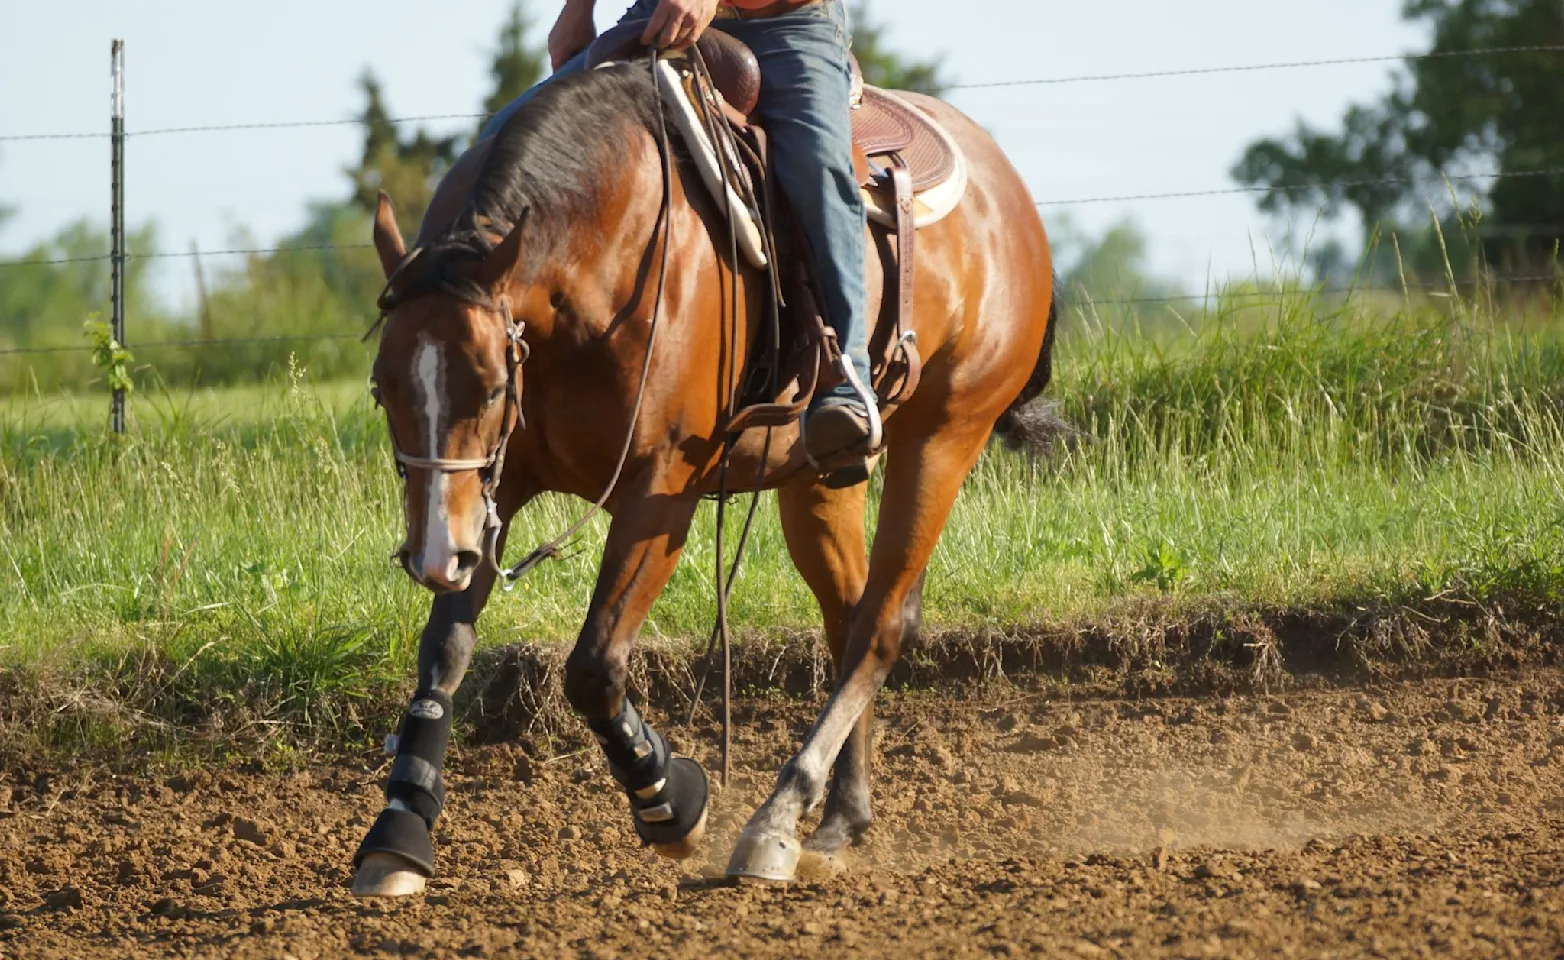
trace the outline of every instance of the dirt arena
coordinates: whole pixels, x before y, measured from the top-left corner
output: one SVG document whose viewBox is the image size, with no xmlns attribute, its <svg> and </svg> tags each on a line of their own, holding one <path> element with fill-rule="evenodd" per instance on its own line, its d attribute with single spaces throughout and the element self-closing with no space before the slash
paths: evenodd
<svg viewBox="0 0 1564 960">
<path fill-rule="evenodd" d="M 0 958 L 417 956 L 422 957 L 836 956 L 1284 957 L 1564 957 L 1564 690 L 1559 673 L 1531 671 L 1522 678 L 1449 681 L 1220 699 L 1118 700 L 1020 691 L 975 702 L 908 693 L 882 701 L 875 830 L 841 873 L 814 862 L 791 887 L 729 886 L 719 876 L 733 836 L 814 713 L 807 704 L 780 702 L 743 709 L 734 784 L 714 797 L 707 859 L 678 864 L 656 860 L 636 847 L 625 810 L 595 750 L 532 756 L 519 744 L 468 748 L 452 756 L 448 811 L 436 834 L 442 873 L 425 895 L 399 902 L 358 902 L 348 896 L 348 859 L 379 805 L 379 760 L 285 774 L 191 771 L 134 777 L 61 769 L 9 769 L 0 776 Z M 686 733 L 659 717 L 676 740 L 715 768 L 715 728 Z"/>
</svg>

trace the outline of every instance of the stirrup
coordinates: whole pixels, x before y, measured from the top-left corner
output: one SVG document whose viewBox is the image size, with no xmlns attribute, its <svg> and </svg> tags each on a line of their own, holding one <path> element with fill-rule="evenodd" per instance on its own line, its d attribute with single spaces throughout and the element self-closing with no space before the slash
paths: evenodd
<svg viewBox="0 0 1564 960">
<path fill-rule="evenodd" d="M 834 490 L 854 486 L 867 480 L 876 459 L 883 449 L 883 423 L 876 395 L 866 387 L 858 377 L 852 364 L 839 352 L 833 358 L 833 368 L 842 381 L 851 388 L 867 422 L 868 434 L 863 440 L 830 455 L 822 460 L 816 458 L 809 450 L 808 441 L 810 411 L 804 412 L 801 423 L 805 455 L 808 462 L 820 475 L 825 486 Z"/>
<path fill-rule="evenodd" d="M 873 456 L 879 453 L 883 445 L 883 426 L 877 394 L 858 377 L 854 365 L 842 354 L 837 357 L 838 372 L 851 387 L 864 407 L 869 423 L 869 435 L 867 440 L 868 456 Z"/>
</svg>

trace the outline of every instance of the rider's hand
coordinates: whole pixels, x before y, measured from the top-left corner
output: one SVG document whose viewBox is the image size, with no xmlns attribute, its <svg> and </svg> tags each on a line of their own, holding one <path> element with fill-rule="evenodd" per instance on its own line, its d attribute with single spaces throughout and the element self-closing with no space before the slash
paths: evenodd
<svg viewBox="0 0 1564 960">
<path fill-rule="evenodd" d="M 557 70 L 572 57 L 588 48 L 598 36 L 593 16 L 595 0 L 568 0 L 548 37 L 548 48 L 553 69 Z"/>
<path fill-rule="evenodd" d="M 661 0 L 642 35 L 642 42 L 660 49 L 679 49 L 693 45 L 705 31 L 714 18 L 719 4 L 717 0 Z"/>
</svg>

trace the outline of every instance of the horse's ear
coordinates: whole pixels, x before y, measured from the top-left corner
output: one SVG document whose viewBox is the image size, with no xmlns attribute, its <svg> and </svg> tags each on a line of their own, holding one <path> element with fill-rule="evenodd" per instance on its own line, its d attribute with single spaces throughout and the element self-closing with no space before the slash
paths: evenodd
<svg viewBox="0 0 1564 960">
<path fill-rule="evenodd" d="M 521 268 L 524 229 L 531 208 L 524 208 L 516 223 L 501 242 L 488 254 L 478 271 L 476 280 L 484 289 L 503 294 Z"/>
<path fill-rule="evenodd" d="M 394 215 L 391 200 L 385 192 L 380 191 L 374 220 L 373 241 L 385 275 L 388 280 L 406 255 L 406 248 Z"/>
</svg>

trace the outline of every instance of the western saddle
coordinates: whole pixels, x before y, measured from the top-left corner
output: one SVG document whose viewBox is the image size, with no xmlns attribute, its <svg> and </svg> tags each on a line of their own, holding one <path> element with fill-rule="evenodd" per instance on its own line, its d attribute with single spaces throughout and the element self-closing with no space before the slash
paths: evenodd
<svg viewBox="0 0 1564 960">
<path fill-rule="evenodd" d="M 751 359 L 743 383 L 750 384 L 727 428 L 731 437 L 750 427 L 781 427 L 798 418 L 839 357 L 839 348 L 821 313 L 801 240 L 791 228 L 781 234 L 793 256 L 778 257 L 776 232 L 787 215 L 767 176 L 769 157 L 765 132 L 754 116 L 762 89 L 758 60 L 747 45 L 714 27 L 704 34 L 691 53 L 666 55 L 658 64 L 658 85 L 669 115 L 711 194 L 728 211 L 737 247 L 753 266 L 770 270 L 773 293 L 779 306 L 791 300 L 792 330 L 784 331 L 779 320 Z M 897 274 L 895 310 L 883 311 L 870 336 L 874 386 L 885 418 L 915 391 L 922 365 L 912 328 L 915 230 L 938 222 L 957 206 L 967 187 L 966 160 L 950 135 L 923 111 L 897 94 L 865 84 L 855 57 L 852 61 L 853 164 L 871 222 L 896 235 L 895 262 L 884 266 Z M 646 21 L 631 21 L 607 30 L 588 51 L 587 69 L 646 55 L 641 39 Z M 731 135 L 712 136 L 715 121 L 724 121 Z M 789 260 L 792 276 L 779 276 L 777 260 Z M 797 389 L 780 388 L 793 379 L 785 374 L 797 371 Z"/>
</svg>

